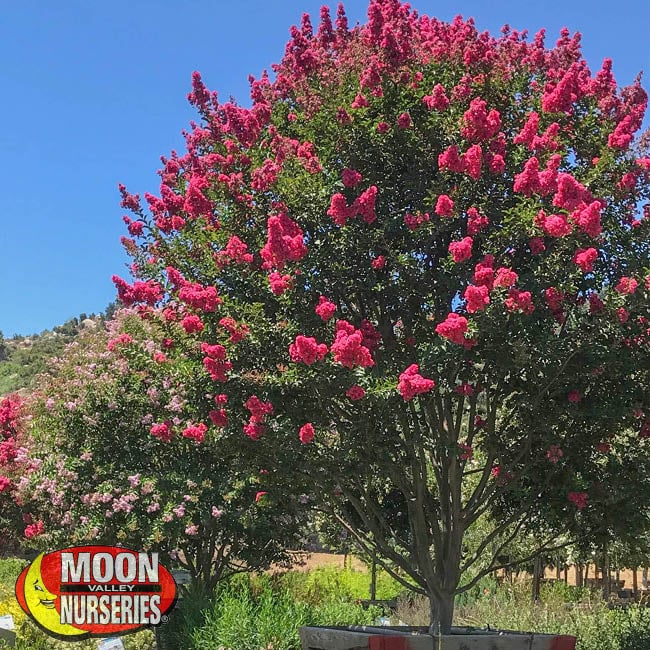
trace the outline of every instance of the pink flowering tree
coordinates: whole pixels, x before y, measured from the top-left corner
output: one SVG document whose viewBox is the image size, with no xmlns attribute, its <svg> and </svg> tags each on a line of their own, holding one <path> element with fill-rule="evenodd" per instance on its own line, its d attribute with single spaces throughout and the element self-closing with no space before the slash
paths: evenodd
<svg viewBox="0 0 650 650">
<path fill-rule="evenodd" d="M 30 417 L 26 409 L 24 399 L 15 393 L 0 399 L 0 547 L 6 551 L 19 546 L 23 535 L 29 537 L 38 533 L 42 526 L 42 522 L 32 520 L 29 516 L 24 518 L 21 508 L 21 501 L 17 491 L 21 481 L 37 469 L 38 465 L 31 458 L 27 447 L 28 443 L 26 431 Z"/>
<path fill-rule="evenodd" d="M 341 6 L 333 19 L 325 7 L 316 30 L 307 16 L 294 28 L 281 63 L 251 83 L 251 108 L 220 101 L 195 72 L 189 99 L 202 118 L 186 135 L 187 152 L 163 159 L 159 194 L 141 197 L 121 188 L 133 280 L 114 277 L 120 299 L 160 325 L 173 345 L 165 353 L 211 386 L 190 405 L 207 441 L 234 435 L 278 450 L 268 463 L 340 523 L 363 550 L 378 553 L 388 570 L 407 586 L 430 597 L 432 625 L 450 628 L 454 598 L 499 565 L 500 548 L 516 537 L 524 522 L 556 499 L 575 517 L 595 506 L 597 494 L 577 458 L 623 429 L 634 428 L 639 446 L 648 444 L 648 400 L 650 160 L 637 136 L 648 99 L 638 81 L 619 90 L 608 59 L 594 74 L 581 56 L 579 37 L 563 30 L 555 46 L 546 47 L 544 31 L 531 39 L 506 27 L 498 38 L 477 31 L 472 21 L 459 18 L 450 24 L 417 14 L 397 0 L 371 0 L 366 24 L 350 29 Z M 477 544 L 468 545 L 471 528 L 487 518 L 492 528 Z M 216 392 L 229 397 L 217 417 L 206 416 Z M 172 440 L 184 434 L 176 425 L 168 431 Z M 539 547 L 552 550 L 554 539 L 542 539 Z"/>
<path fill-rule="evenodd" d="M 196 585 L 211 592 L 218 581 L 237 572 L 265 569 L 273 562 L 285 565 L 290 559 L 289 549 L 299 547 L 305 528 L 299 494 L 282 497 L 267 466 L 268 450 L 243 436 L 226 434 L 206 438 L 206 423 L 221 417 L 228 398 L 214 390 L 208 377 L 195 377 L 180 355 L 168 358 L 170 344 L 152 321 L 144 321 L 125 310 L 107 324 L 107 330 L 83 334 L 52 367 L 49 375 L 40 377 L 39 393 L 30 406 L 35 415 L 31 432 L 37 468 L 16 482 L 15 493 L 24 513 L 41 526 L 38 531 L 24 531 L 32 545 L 49 549 L 74 544 L 120 544 L 131 548 L 158 551 L 175 566 L 179 564 L 189 569 Z M 213 406 L 204 413 L 197 412 L 196 403 L 209 398 Z M 194 341 L 178 335 L 173 344 L 179 348 L 193 345 Z"/>
</svg>

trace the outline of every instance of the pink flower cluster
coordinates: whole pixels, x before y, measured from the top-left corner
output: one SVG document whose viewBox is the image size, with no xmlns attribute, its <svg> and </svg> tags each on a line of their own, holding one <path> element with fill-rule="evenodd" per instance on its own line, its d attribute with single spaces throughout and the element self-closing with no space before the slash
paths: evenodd
<svg viewBox="0 0 650 650">
<path fill-rule="evenodd" d="M 468 347 L 471 347 L 471 340 L 465 338 L 468 328 L 468 322 L 466 318 L 454 312 L 450 312 L 446 319 L 438 324 L 435 329 L 436 333 L 454 343 Z"/>
<path fill-rule="evenodd" d="M 257 440 L 265 433 L 266 429 L 265 423 L 267 416 L 273 414 L 274 409 L 270 401 L 264 402 L 255 395 L 253 395 L 247 399 L 244 405 L 251 413 L 248 424 L 243 427 L 244 433 L 252 439 Z"/>
<path fill-rule="evenodd" d="M 334 315 L 337 309 L 336 305 L 327 298 L 321 295 L 319 298 L 319 302 L 315 309 L 315 313 L 325 322 L 329 321 Z"/>
<path fill-rule="evenodd" d="M 464 125 L 461 131 L 462 136 L 467 140 L 471 142 L 480 142 L 488 140 L 495 136 L 499 131 L 501 127 L 501 120 L 499 111 L 492 109 L 488 112 L 486 101 L 481 98 L 474 98 L 470 103 L 469 109 L 464 114 Z"/>
<path fill-rule="evenodd" d="M 350 369 L 356 366 L 365 367 L 370 367 L 375 365 L 370 350 L 364 343 L 364 331 L 356 329 L 353 325 L 343 319 L 336 322 L 336 333 L 334 342 L 332 343 L 331 350 L 334 355 L 334 361 Z"/>
<path fill-rule="evenodd" d="M 236 344 L 243 340 L 250 332 L 250 328 L 244 323 L 237 323 L 237 321 L 231 317 L 225 317 L 219 320 L 219 325 L 225 329 L 230 334 L 229 341 L 234 344 Z"/>
<path fill-rule="evenodd" d="M 307 253 L 307 248 L 304 242 L 304 235 L 302 229 L 282 210 L 278 215 L 269 217 L 267 223 L 267 242 L 260 252 L 261 256 L 265 260 L 264 267 L 268 269 L 273 268 L 282 269 L 287 262 L 295 262 L 301 260 Z"/>
<path fill-rule="evenodd" d="M 299 432 L 299 436 L 301 443 L 305 444 L 309 444 L 313 440 L 315 433 L 314 426 L 310 423 L 306 423 L 300 428 Z"/>
<path fill-rule="evenodd" d="M 161 285 L 153 280 L 149 280 L 145 282 L 139 281 L 135 281 L 133 285 L 129 285 L 126 281 L 114 274 L 111 279 L 116 286 L 119 300 L 127 307 L 134 305 L 136 303 L 142 303 L 153 306 L 162 299 L 164 295 L 164 291 Z"/>
<path fill-rule="evenodd" d="M 289 347 L 289 352 L 291 360 L 296 363 L 300 362 L 305 364 L 310 365 L 323 360 L 328 351 L 328 346 L 323 343 L 318 343 L 314 337 L 306 337 L 302 335 L 298 335 L 293 343 Z"/>
<path fill-rule="evenodd" d="M 419 366 L 416 364 L 411 364 L 404 372 L 399 375 L 398 390 L 405 402 L 412 399 L 417 395 L 429 392 L 435 387 L 435 381 L 424 377 L 419 372 Z"/>
<path fill-rule="evenodd" d="M 472 252 L 473 241 L 472 237 L 466 236 L 462 240 L 449 243 L 449 251 L 452 256 L 453 261 L 456 263 L 461 263 L 471 258 Z"/>
<path fill-rule="evenodd" d="M 150 429 L 150 434 L 157 438 L 158 438 L 164 442 L 168 442 L 172 439 L 172 434 L 171 427 L 169 421 L 164 423 L 153 424 Z"/>
<path fill-rule="evenodd" d="M 226 359 L 227 352 L 225 347 L 219 344 L 211 345 L 205 342 L 201 344 L 201 352 L 206 355 L 203 359 L 203 365 L 210 376 L 214 381 L 227 382 L 227 374 L 232 368 L 232 363 Z"/>
<path fill-rule="evenodd" d="M 349 207 L 345 198 L 342 194 L 337 193 L 332 196 L 330 206 L 327 212 L 328 216 L 332 217 L 336 225 L 341 226 L 345 226 L 348 220 L 356 217 L 361 216 L 364 222 L 371 225 L 377 219 L 375 209 L 376 205 L 377 187 L 373 185 L 359 195 Z"/>
<path fill-rule="evenodd" d="M 208 428 L 204 423 L 200 423 L 196 425 L 192 424 L 189 425 L 183 430 L 182 435 L 184 437 L 193 440 L 198 443 L 203 442 Z"/>
<path fill-rule="evenodd" d="M 579 509 L 585 509 L 588 505 L 588 494 L 585 492 L 568 492 L 567 499 L 575 505 Z"/>
</svg>

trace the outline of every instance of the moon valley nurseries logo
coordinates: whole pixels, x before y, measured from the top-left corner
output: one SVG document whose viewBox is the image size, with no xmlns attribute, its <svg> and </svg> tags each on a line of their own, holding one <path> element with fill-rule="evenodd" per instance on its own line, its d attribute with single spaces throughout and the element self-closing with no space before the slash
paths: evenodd
<svg viewBox="0 0 650 650">
<path fill-rule="evenodd" d="M 21 572 L 15 587 L 16 597 L 23 610 L 47 633 L 60 639 L 75 641 L 91 636 L 102 637 L 124 634 L 149 626 L 155 626 L 166 620 L 166 616 L 175 604 L 177 596 L 176 584 L 170 572 L 158 562 L 158 553 L 145 553 L 114 546 L 83 546 L 69 548 L 40 555 Z"/>
</svg>

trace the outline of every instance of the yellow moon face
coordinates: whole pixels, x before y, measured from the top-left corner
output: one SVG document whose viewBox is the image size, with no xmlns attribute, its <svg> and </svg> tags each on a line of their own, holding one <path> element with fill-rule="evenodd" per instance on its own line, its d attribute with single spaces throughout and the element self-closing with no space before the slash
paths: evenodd
<svg viewBox="0 0 650 650">
<path fill-rule="evenodd" d="M 48 591 L 45 586 L 41 573 L 41 564 L 44 553 L 41 553 L 33 562 L 25 575 L 24 586 L 24 593 L 25 601 L 33 618 L 45 629 L 55 634 L 65 636 L 80 636 L 88 633 L 69 624 L 61 624 L 60 615 L 56 608 L 56 600 L 57 596 Z"/>
</svg>

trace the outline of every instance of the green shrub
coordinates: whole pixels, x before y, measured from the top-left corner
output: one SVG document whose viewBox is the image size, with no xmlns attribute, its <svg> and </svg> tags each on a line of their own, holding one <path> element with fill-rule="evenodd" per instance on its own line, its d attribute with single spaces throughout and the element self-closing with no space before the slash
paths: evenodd
<svg viewBox="0 0 650 650">
<path fill-rule="evenodd" d="M 341 599 L 354 600 L 370 598 L 370 591 L 371 575 L 369 571 L 359 571 L 351 569 L 340 569 L 336 567 L 320 567 L 307 572 L 290 571 L 274 577 L 274 582 L 289 591 L 295 598 L 315 604 Z M 377 569 L 376 598 L 380 600 L 387 600 L 394 599 L 405 591 L 404 587 L 385 571 Z"/>
<path fill-rule="evenodd" d="M 248 586 L 239 580 L 219 590 L 211 607 L 205 611 L 202 624 L 191 632 L 187 625 L 181 627 L 189 634 L 183 647 L 193 650 L 210 650 L 221 647 L 237 650 L 258 650 L 272 646 L 274 650 L 294 650 L 300 647 L 299 628 L 306 625 L 357 625 L 373 623 L 380 614 L 379 608 L 365 609 L 343 597 L 335 598 L 333 593 L 317 604 L 296 598 L 294 594 L 268 577 L 252 579 Z"/>
</svg>

